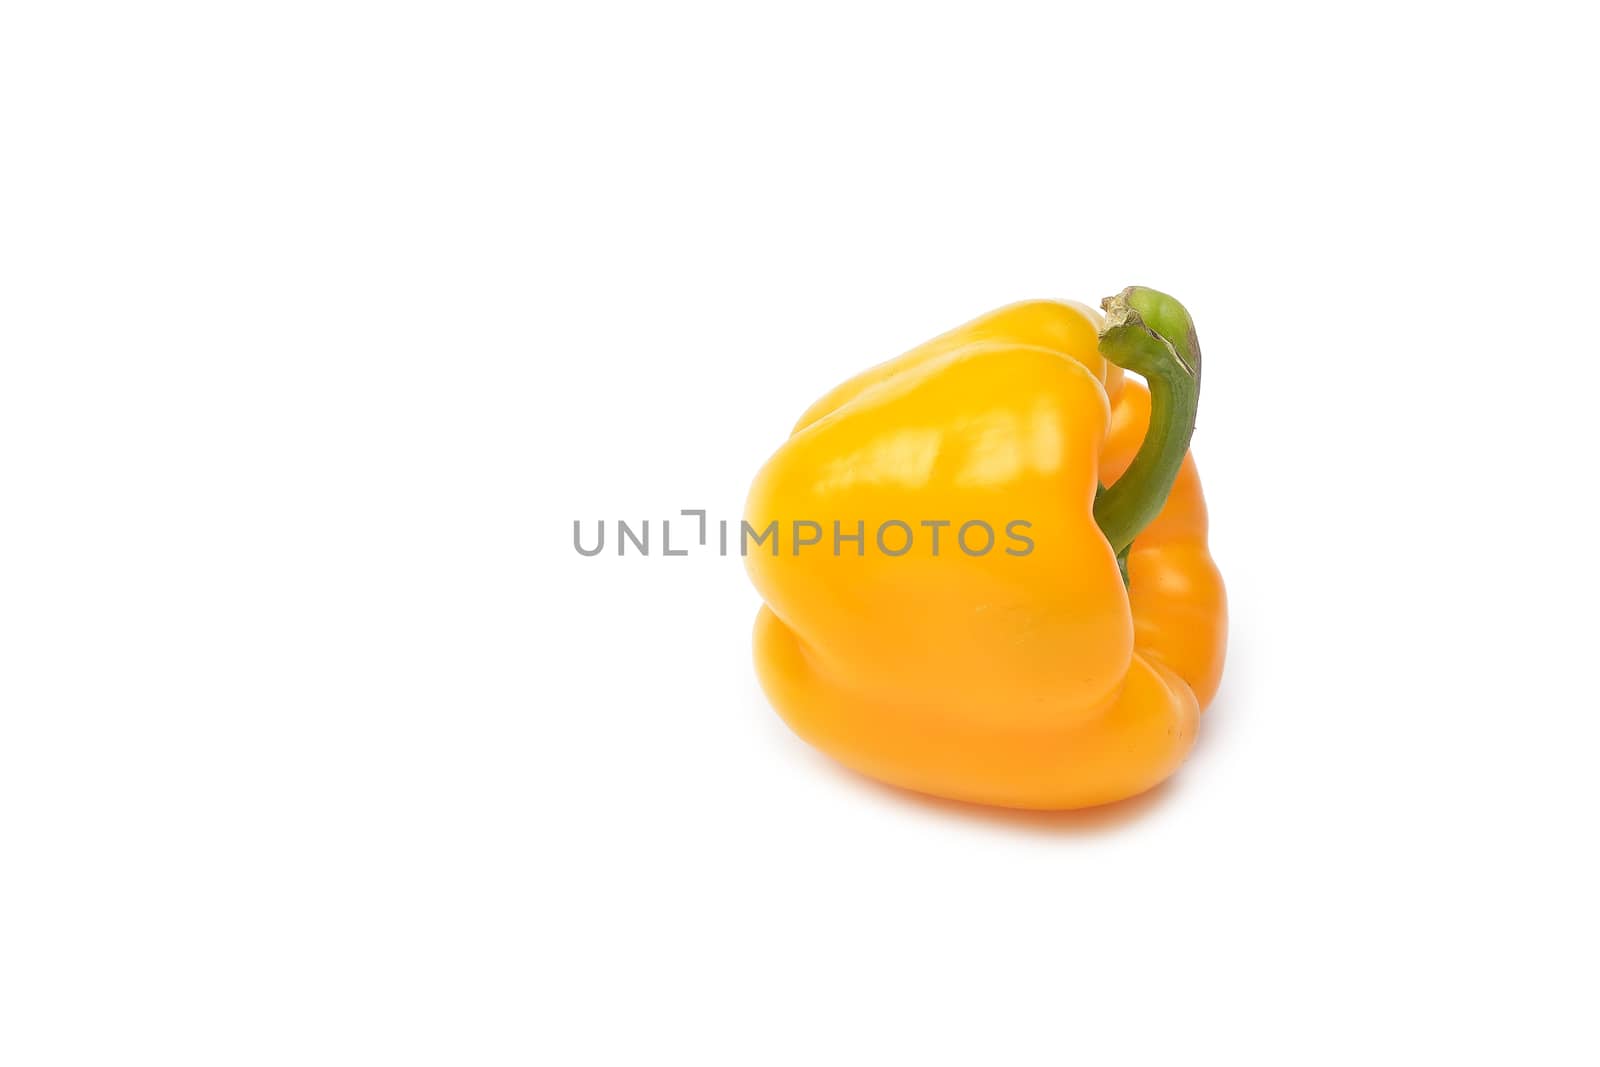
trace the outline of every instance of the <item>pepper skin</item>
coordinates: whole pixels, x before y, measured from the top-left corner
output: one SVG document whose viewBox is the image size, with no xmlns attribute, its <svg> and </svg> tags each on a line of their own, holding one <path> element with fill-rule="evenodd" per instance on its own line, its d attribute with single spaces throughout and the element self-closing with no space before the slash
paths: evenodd
<svg viewBox="0 0 1600 1067">
<path fill-rule="evenodd" d="M 782 538 L 747 546 L 746 569 L 763 599 L 753 634 L 758 677 L 772 705 L 799 736 L 849 767 L 884 782 L 936 796 L 1006 807 L 1054 810 L 1106 804 L 1146 791 L 1177 770 L 1193 744 L 1200 715 L 1217 690 L 1226 643 L 1224 586 L 1206 546 L 1207 514 L 1186 431 L 1167 442 L 1167 470 L 1126 555 L 1126 585 L 1095 502 L 1133 465 L 1151 419 L 1151 393 L 1101 354 L 1102 316 L 1081 304 L 1032 300 L 992 312 L 843 383 L 809 408 L 754 480 L 744 519 L 757 532 L 776 520 Z M 988 524 L 997 539 L 983 554 L 981 526 L 958 542 L 958 530 L 976 519 Z M 790 536 L 796 521 L 818 524 L 823 534 L 815 545 Z M 1190 425 L 1198 389 L 1198 345 L 1194 345 Z M 1031 548 L 1004 533 L 1018 520 Z M 1158 415 L 1171 422 L 1165 394 Z"/>
</svg>

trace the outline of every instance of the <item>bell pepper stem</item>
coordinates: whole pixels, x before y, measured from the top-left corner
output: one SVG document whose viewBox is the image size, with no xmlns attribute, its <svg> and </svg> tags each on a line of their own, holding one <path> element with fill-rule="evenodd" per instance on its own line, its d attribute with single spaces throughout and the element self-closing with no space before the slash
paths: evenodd
<svg viewBox="0 0 1600 1067">
<path fill-rule="evenodd" d="M 1107 318 L 1100 334 L 1099 350 L 1108 361 L 1145 378 L 1151 393 L 1151 410 L 1148 431 L 1132 463 L 1115 483 L 1096 496 L 1093 516 L 1119 559 L 1124 556 L 1138 534 L 1159 514 L 1183 463 L 1194 430 L 1200 386 L 1201 357 L 1193 322 L 1185 308 L 1174 297 L 1137 285 L 1101 302 Z"/>
</svg>

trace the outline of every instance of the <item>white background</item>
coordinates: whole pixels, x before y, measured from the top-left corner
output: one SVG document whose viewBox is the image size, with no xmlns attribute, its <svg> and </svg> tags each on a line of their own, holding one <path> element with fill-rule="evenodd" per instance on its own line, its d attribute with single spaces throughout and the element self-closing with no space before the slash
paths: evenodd
<svg viewBox="0 0 1600 1067">
<path fill-rule="evenodd" d="M 959 18 L 922 5 L 87 5 L 8 4 L 0 37 L 0 1062 L 31 1064 L 780 1063 L 1595 1062 L 1597 615 L 1593 450 L 1598 371 L 1593 38 L 1575 5 L 974 5 Z M 578 557 L 572 519 L 659 519 L 691 507 L 736 520 L 750 477 L 804 406 L 840 379 L 991 307 L 1033 295 L 1095 300 L 1134 282 L 1176 293 L 1196 315 L 1207 361 L 1197 453 L 1233 611 L 1226 681 L 1187 766 L 1154 795 L 1104 812 L 1013 816 L 912 798 L 842 772 L 788 733 L 757 691 L 747 642 L 757 601 L 736 559 Z"/>
</svg>

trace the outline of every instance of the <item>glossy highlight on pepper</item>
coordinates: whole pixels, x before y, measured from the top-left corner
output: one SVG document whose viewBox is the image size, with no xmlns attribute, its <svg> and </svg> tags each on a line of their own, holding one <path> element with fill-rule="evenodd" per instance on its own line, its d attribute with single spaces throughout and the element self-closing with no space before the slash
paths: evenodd
<svg viewBox="0 0 1600 1067">
<path fill-rule="evenodd" d="M 1196 467 L 1187 450 L 1199 392 L 1200 353 L 1192 323 L 1180 303 L 1151 289 L 1131 288 L 1105 302 L 1106 315 L 1067 301 L 1029 300 L 989 313 L 848 380 L 812 405 L 754 479 L 744 520 L 757 528 L 799 517 L 877 529 L 886 523 L 981 522 L 997 530 L 1024 519 L 1032 546 L 1026 554 L 936 552 L 924 537 L 903 553 L 751 553 L 744 562 L 763 599 L 753 637 L 758 678 L 775 709 L 798 735 L 852 769 L 894 785 L 947 798 L 1016 808 L 1067 809 L 1108 803 L 1141 793 L 1173 774 L 1193 746 L 1200 716 L 1219 684 L 1226 642 L 1226 592 L 1207 548 L 1207 516 Z"/>
</svg>

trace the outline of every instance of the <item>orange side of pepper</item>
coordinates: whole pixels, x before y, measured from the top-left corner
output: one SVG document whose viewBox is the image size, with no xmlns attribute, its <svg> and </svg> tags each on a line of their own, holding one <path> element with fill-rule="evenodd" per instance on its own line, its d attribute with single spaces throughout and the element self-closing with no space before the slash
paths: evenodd
<svg viewBox="0 0 1600 1067">
<path fill-rule="evenodd" d="M 780 537 L 747 552 L 747 570 L 764 600 L 754 628 L 757 674 L 773 706 L 798 735 L 846 765 L 885 782 L 938 796 L 1017 808 L 1064 809 L 1107 803 L 1147 790 L 1177 770 L 1193 744 L 1201 711 L 1216 693 L 1225 650 L 1226 606 L 1222 580 L 1208 553 L 1206 508 L 1185 432 L 1156 481 L 1165 498 L 1126 550 L 1127 584 L 1096 513 L 1098 498 L 1136 462 L 1151 416 L 1151 393 L 1101 354 L 1102 316 L 1080 304 L 1033 300 L 992 312 L 847 381 L 812 406 L 754 481 L 744 519 L 756 531 L 776 522 Z M 820 543 L 789 535 L 799 521 Z M 1002 539 L 979 553 L 985 527 Z"/>
</svg>

